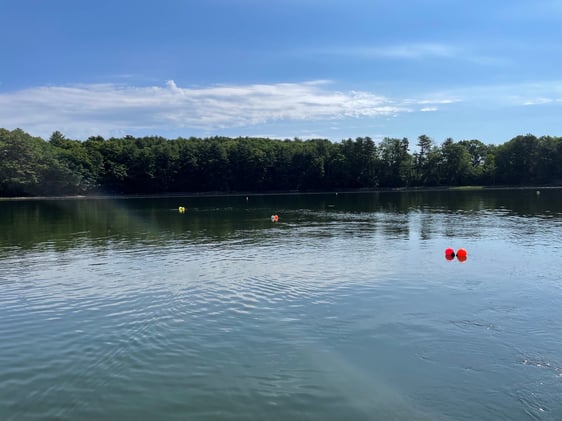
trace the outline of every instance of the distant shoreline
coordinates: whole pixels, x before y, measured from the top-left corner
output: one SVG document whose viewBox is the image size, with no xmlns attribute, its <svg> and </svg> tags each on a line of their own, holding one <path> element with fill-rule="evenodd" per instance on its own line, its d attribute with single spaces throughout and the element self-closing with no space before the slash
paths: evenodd
<svg viewBox="0 0 562 421">
<path fill-rule="evenodd" d="M 274 196 L 285 195 L 301 195 L 330 194 L 339 193 L 343 194 L 364 193 L 390 193 L 452 191 L 450 192 L 463 191 L 496 191 L 519 190 L 543 190 L 562 189 L 562 185 L 541 185 L 537 186 L 451 186 L 383 188 L 348 189 L 313 191 L 275 191 L 253 192 L 209 192 L 191 193 L 187 192 L 152 194 L 103 194 L 81 195 L 57 196 L 31 196 L 9 197 L 0 197 L 0 201 L 20 201 L 43 200 L 94 200 L 117 199 L 153 198 L 208 197 Z"/>
</svg>

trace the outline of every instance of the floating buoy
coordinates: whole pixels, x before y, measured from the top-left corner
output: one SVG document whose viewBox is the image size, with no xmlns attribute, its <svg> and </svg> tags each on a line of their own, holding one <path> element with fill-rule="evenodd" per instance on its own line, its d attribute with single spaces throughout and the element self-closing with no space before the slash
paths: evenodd
<svg viewBox="0 0 562 421">
<path fill-rule="evenodd" d="M 185 213 L 186 209 L 185 207 L 181 206 L 179 206 L 178 209 L 179 213 L 181 214 Z"/>
<path fill-rule="evenodd" d="M 457 258 L 460 262 L 463 262 L 467 260 L 467 253 L 466 249 L 462 248 L 458 249 L 456 254 Z"/>
<path fill-rule="evenodd" d="M 465 262 L 467 259 L 467 253 L 466 249 L 462 248 L 460 248 L 455 252 L 453 248 L 446 248 L 445 251 L 445 256 L 446 260 L 451 261 L 456 257 L 457 258 L 459 262 Z"/>
<path fill-rule="evenodd" d="M 279 218 L 277 214 L 271 216 L 271 221 L 274 222 L 278 222 Z"/>
</svg>

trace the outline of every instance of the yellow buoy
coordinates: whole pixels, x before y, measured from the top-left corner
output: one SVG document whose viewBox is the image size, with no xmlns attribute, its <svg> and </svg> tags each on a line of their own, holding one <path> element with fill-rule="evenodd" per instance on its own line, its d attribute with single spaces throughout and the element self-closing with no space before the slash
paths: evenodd
<svg viewBox="0 0 562 421">
<path fill-rule="evenodd" d="M 179 206 L 178 209 L 179 213 L 181 214 L 185 213 L 186 209 L 185 207 L 181 206 Z"/>
</svg>

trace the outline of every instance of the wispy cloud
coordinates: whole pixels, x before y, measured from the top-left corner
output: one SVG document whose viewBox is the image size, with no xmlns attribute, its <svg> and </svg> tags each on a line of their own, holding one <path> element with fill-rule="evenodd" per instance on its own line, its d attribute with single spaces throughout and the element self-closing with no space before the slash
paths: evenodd
<svg viewBox="0 0 562 421">
<path fill-rule="evenodd" d="M 363 59 L 393 60 L 412 61 L 435 60 L 453 60 L 491 66 L 505 65 L 509 63 L 506 59 L 498 55 L 497 50 L 493 53 L 487 52 L 479 45 L 475 45 L 460 43 L 436 42 L 421 42 L 417 41 L 391 44 L 347 45 L 343 45 L 297 50 L 297 53 L 303 55 L 318 55 L 348 57 Z"/>
<path fill-rule="evenodd" d="M 306 54 L 336 55 L 343 56 L 349 56 L 369 58 L 415 59 L 431 58 L 440 57 L 452 57 L 459 54 L 458 48 L 453 46 L 442 43 L 425 42 L 416 42 L 412 43 L 391 44 L 379 45 L 347 46 L 332 46 L 325 48 L 307 49 L 300 52 Z"/>
<path fill-rule="evenodd" d="M 532 105 L 540 105 L 549 104 L 553 102 L 556 102 L 557 100 L 550 98 L 538 97 L 540 98 L 535 98 L 524 100 L 523 105 L 529 106 Z"/>
<path fill-rule="evenodd" d="M 414 102 L 417 104 L 423 105 L 426 104 L 450 104 L 462 101 L 459 98 L 455 97 L 446 97 L 439 96 L 441 97 L 434 97 L 430 99 L 412 100 L 409 101 Z"/>
<path fill-rule="evenodd" d="M 323 132 L 336 125 L 344 131 L 353 127 L 353 120 L 360 122 L 371 121 L 370 126 L 382 131 L 389 119 L 395 120 L 404 114 L 436 112 L 456 107 L 468 107 L 490 110 L 516 106 L 538 106 L 560 107 L 562 103 L 562 81 L 556 81 L 462 88 L 439 92 L 430 92 L 407 98 L 385 96 L 366 90 L 337 90 L 334 82 L 322 80 L 297 83 L 227 85 L 203 87 L 182 87 L 172 81 L 156 86 L 138 86 L 115 84 L 102 84 L 38 87 L 0 94 L 0 126 L 11 129 L 19 127 L 35 135 L 46 137 L 58 129 L 70 137 L 82 139 L 92 135 L 155 134 L 179 133 L 192 135 L 211 134 L 229 132 L 243 135 L 253 131 L 283 130 L 286 134 L 298 128 L 298 134 L 305 132 Z"/>
<path fill-rule="evenodd" d="M 138 86 L 106 84 L 63 86 L 45 86 L 0 94 L 0 121 L 6 127 L 20 127 L 43 136 L 59 129 L 69 136 L 82 137 L 97 134 L 105 135 L 127 131 L 157 131 L 164 128 L 189 128 L 208 131 L 257 125 L 275 121 L 332 120 L 351 118 L 390 116 L 413 110 L 404 102 L 365 91 L 341 91 L 330 89 L 330 82 L 320 80 L 300 83 L 234 85 L 191 88 L 180 87 L 173 81 L 168 81 L 165 86 Z"/>
<path fill-rule="evenodd" d="M 505 84 L 496 84 L 474 85 L 433 92 L 420 99 L 409 99 L 404 103 L 421 105 L 425 108 L 432 108 L 437 106 L 461 102 L 473 108 L 499 109 L 507 107 L 513 107 L 543 105 L 560 105 L 562 101 L 562 80 L 544 80 L 546 81 L 525 82 Z"/>
<path fill-rule="evenodd" d="M 463 96 L 474 101 L 485 101 L 488 103 L 497 103 L 503 106 L 525 106 L 554 104 L 559 103 L 562 99 L 562 81 L 558 80 L 549 81 L 531 82 L 512 84 L 503 84 L 492 86 L 482 86 L 464 90 Z"/>
<path fill-rule="evenodd" d="M 458 48 L 446 44 L 434 43 L 412 43 L 408 44 L 402 44 L 385 46 L 368 48 L 364 48 L 363 51 L 359 51 L 366 55 L 405 59 L 419 59 L 431 57 L 453 57 L 458 55 Z"/>
</svg>

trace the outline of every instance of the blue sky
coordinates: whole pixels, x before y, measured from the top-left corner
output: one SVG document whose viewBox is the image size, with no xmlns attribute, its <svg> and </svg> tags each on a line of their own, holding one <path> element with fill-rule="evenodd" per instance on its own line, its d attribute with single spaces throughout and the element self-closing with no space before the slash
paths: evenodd
<svg viewBox="0 0 562 421">
<path fill-rule="evenodd" d="M 156 1 L 0 0 L 0 128 L 19 128 L 46 139 L 56 129 L 70 138 L 85 139 L 90 136 L 159 135 L 170 138 L 181 136 L 263 136 L 279 138 L 326 138 L 336 141 L 350 137 L 408 137 L 412 143 L 423 133 L 440 143 L 449 136 L 456 140 L 479 139 L 486 143 L 502 143 L 519 134 L 562 136 L 562 0 L 418 0 L 160 0 Z"/>
</svg>

